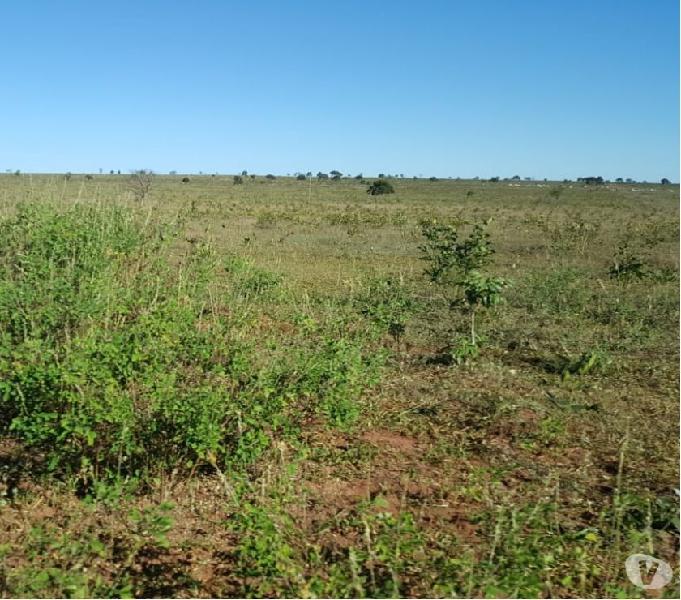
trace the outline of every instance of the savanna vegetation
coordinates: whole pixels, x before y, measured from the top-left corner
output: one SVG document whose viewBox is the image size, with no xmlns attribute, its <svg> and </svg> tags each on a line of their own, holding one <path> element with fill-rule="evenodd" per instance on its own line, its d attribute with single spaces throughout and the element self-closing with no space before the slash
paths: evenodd
<svg viewBox="0 0 681 600">
<path fill-rule="evenodd" d="M 625 576 L 624 559 L 635 552 L 651 553 L 675 566 L 675 580 L 660 593 L 678 598 L 679 364 L 679 191 L 677 185 L 507 182 L 309 177 L 239 176 L 155 176 L 140 170 L 133 175 L 0 175 L 0 594 L 4 597 L 393 597 L 645 597 Z"/>
</svg>

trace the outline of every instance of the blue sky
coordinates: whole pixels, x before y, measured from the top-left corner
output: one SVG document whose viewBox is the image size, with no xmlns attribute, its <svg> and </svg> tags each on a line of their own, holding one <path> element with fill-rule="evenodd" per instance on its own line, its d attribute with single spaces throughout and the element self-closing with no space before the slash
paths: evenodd
<svg viewBox="0 0 681 600">
<path fill-rule="evenodd" d="M 512 176 L 561 179 L 586 175 L 679 180 L 679 8 L 676 0 L 456 0 L 307 2 L 293 1 L 73 1 L 17 0 L 2 3 L 0 99 L 0 168 L 39 172 L 89 172 L 151 168 L 158 171 L 287 173 L 337 169 L 346 173 L 395 173 L 469 177 Z"/>
</svg>

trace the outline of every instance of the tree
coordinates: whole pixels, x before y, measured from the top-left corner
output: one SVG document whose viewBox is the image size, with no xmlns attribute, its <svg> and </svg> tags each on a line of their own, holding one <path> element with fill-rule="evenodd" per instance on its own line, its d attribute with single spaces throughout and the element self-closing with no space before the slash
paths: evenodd
<svg viewBox="0 0 681 600">
<path fill-rule="evenodd" d="M 246 170 L 244 170 L 241 172 L 241 176 L 243 177 L 246 177 L 248 174 Z"/>
<path fill-rule="evenodd" d="M 671 184 L 671 182 L 670 180 L 666 178 L 662 178 L 661 180 L 661 184 L 663 185 L 667 185 Z"/>
<path fill-rule="evenodd" d="M 296 177 L 297 180 L 299 181 L 303 181 L 307 179 L 306 175 L 302 173 L 299 173 Z"/>
<path fill-rule="evenodd" d="M 378 178 L 381 179 L 385 178 L 385 174 L 381 173 L 379 173 Z"/>
<path fill-rule="evenodd" d="M 390 183 L 383 179 L 380 179 L 375 181 L 368 187 L 367 192 L 368 194 L 373 196 L 378 195 L 390 194 L 394 193 L 394 188 Z"/>
<path fill-rule="evenodd" d="M 604 183 L 603 176 L 591 176 L 589 177 L 581 177 L 576 180 L 579 182 L 581 182 L 587 185 L 600 185 Z"/>
<path fill-rule="evenodd" d="M 264 177 L 269 180 L 273 180 L 277 178 L 272 174 L 268 174 Z"/>
<path fill-rule="evenodd" d="M 138 201 L 143 200 L 146 195 L 150 192 L 153 178 L 153 171 L 146 169 L 141 169 L 132 172 L 128 187 Z"/>
<path fill-rule="evenodd" d="M 616 178 L 616 183 L 621 183 L 623 182 L 623 178 L 621 177 Z"/>
<path fill-rule="evenodd" d="M 499 182 L 500 178 L 497 176 L 493 177 L 492 177 L 488 180 L 491 182 Z"/>
<path fill-rule="evenodd" d="M 317 174 L 317 178 L 321 180 L 322 179 L 328 179 L 329 177 L 329 175 L 325 173 L 319 172 Z"/>
<path fill-rule="evenodd" d="M 337 175 L 334 175 L 330 178 L 334 181 L 339 181 L 341 179 L 341 175 L 339 174 L 335 174 Z"/>
<path fill-rule="evenodd" d="M 363 177 L 362 173 L 360 173 L 353 178 L 360 181 Z"/>
<path fill-rule="evenodd" d="M 340 171 L 336 170 L 333 170 L 329 172 L 332 177 L 336 177 L 340 178 L 342 175 L 342 173 Z"/>
<path fill-rule="evenodd" d="M 434 182 L 438 181 L 438 178 L 433 176 L 429 178 L 429 181 Z"/>
<path fill-rule="evenodd" d="M 419 248 L 423 254 L 422 258 L 430 264 L 425 270 L 431 281 L 438 283 L 449 282 L 459 288 L 463 296 L 461 300 L 452 302 L 451 306 L 462 303 L 470 309 L 471 319 L 471 344 L 475 348 L 477 344 L 475 316 L 478 309 L 494 307 L 502 301 L 502 291 L 509 285 L 508 281 L 500 277 L 487 275 L 484 271 L 486 266 L 490 264 L 494 252 L 486 229 L 488 222 L 477 223 L 466 239 L 461 240 L 457 228 L 452 225 L 443 225 L 433 221 L 422 221 L 421 226 L 422 234 L 426 240 Z"/>
<path fill-rule="evenodd" d="M 243 177 L 238 175 L 234 175 L 233 178 L 233 184 L 235 185 L 239 185 L 243 184 Z"/>
</svg>

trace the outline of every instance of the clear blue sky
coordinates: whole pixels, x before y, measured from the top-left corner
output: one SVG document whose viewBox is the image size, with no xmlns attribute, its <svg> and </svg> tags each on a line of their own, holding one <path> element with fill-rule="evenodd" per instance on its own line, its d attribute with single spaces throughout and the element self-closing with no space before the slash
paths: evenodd
<svg viewBox="0 0 681 600">
<path fill-rule="evenodd" d="M 336 169 L 353 174 L 397 173 L 463 177 L 528 176 L 562 179 L 586 175 L 679 180 L 679 8 L 676 0 L 489 0 L 240 1 L 93 1 L 15 0 L 2 3 L 0 98 L 0 170 L 51 172 L 149 168 L 159 171 L 287 173 Z"/>
</svg>

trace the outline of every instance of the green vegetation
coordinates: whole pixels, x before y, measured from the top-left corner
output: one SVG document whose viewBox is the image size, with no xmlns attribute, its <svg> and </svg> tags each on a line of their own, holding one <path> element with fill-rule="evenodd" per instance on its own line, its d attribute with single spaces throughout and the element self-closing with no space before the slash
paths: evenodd
<svg viewBox="0 0 681 600">
<path fill-rule="evenodd" d="M 386 180 L 381 178 L 377 180 L 370 184 L 367 190 L 367 194 L 374 196 L 378 195 L 393 194 L 394 190 L 393 186 Z"/>
<path fill-rule="evenodd" d="M 388 204 L 369 199 L 363 179 L 318 177 L 164 176 L 148 174 L 149 189 L 135 194 L 135 177 L 0 175 L 0 532 L 0 597 L 646 597 L 625 577 L 624 559 L 637 551 L 664 559 L 676 568 L 679 538 L 678 507 L 678 186 L 667 184 L 635 189 L 625 184 L 582 185 L 400 179 L 399 192 Z M 679 596 L 678 570 L 663 597 Z"/>
</svg>

